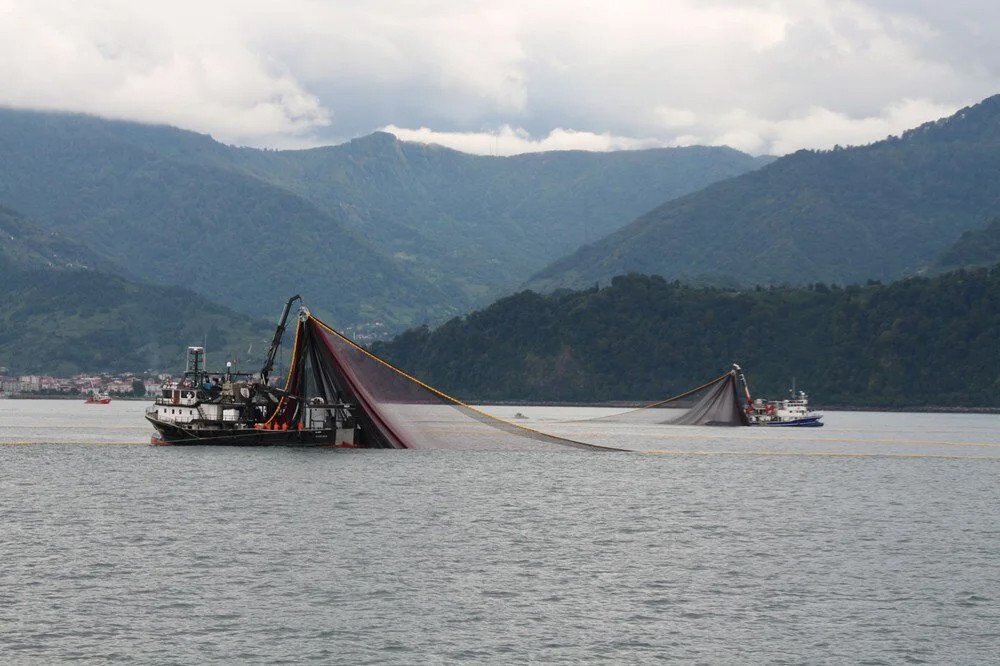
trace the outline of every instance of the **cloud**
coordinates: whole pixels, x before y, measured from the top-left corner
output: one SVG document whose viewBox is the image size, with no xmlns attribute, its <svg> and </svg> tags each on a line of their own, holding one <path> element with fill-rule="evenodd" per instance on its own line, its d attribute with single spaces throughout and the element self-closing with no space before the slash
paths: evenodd
<svg viewBox="0 0 1000 666">
<path fill-rule="evenodd" d="M 0 70 L 4 83 L 1 102 L 7 105 L 43 109 L 81 111 L 109 117 L 168 123 L 236 139 L 256 140 L 296 136 L 328 124 L 330 112 L 290 72 L 255 49 L 232 28 L 225 3 L 205 3 L 197 21 L 191 20 L 195 3 L 182 3 L 179 14 L 158 16 L 142 3 L 123 2 L 81 3 L 9 2 L 0 11 Z"/>
<path fill-rule="evenodd" d="M 665 145 L 662 140 L 649 138 L 640 139 L 556 128 L 544 137 L 533 138 L 526 130 L 505 125 L 492 132 L 438 132 L 428 128 L 410 129 L 390 125 L 379 129 L 393 134 L 401 140 L 429 144 L 436 144 L 469 153 L 507 156 L 532 152 L 578 150 L 601 152 L 659 147 Z"/>
<path fill-rule="evenodd" d="M 700 119 L 694 113 L 670 109 L 666 123 L 691 130 L 701 129 L 704 133 L 688 133 L 662 138 L 651 137 L 639 138 L 576 131 L 558 128 L 543 137 L 533 138 L 526 130 L 505 125 L 492 132 L 437 132 L 428 128 L 410 129 L 390 125 L 379 129 L 393 134 L 401 140 L 445 146 L 468 153 L 502 155 L 558 150 L 610 151 L 699 145 L 728 146 L 754 154 L 785 154 L 800 149 L 831 149 L 836 146 L 862 145 L 900 134 L 929 120 L 944 117 L 957 111 L 956 107 L 939 105 L 929 101 L 905 99 L 882 110 L 876 115 L 856 118 L 821 107 L 813 107 L 798 116 L 775 121 L 751 115 L 740 109 L 727 112 L 724 117 L 705 116 Z"/>
<path fill-rule="evenodd" d="M 203 132 L 230 143 L 280 147 L 328 144 L 385 127 L 399 136 L 485 153 L 572 148 L 593 150 L 725 142 L 752 152 L 784 153 L 799 148 L 864 143 L 943 115 L 998 91 L 1000 58 L 993 48 L 1000 23 L 1000 5 L 961 0 L 945 5 L 924 0 L 593 0 L 447 0 L 350 2 L 346 0 L 175 0 L 171 3 L 114 0 L 68 3 L 63 0 L 0 0 L 0 105 L 78 111 L 112 117 L 167 123 Z"/>
<path fill-rule="evenodd" d="M 690 132 L 676 138 L 670 145 L 725 145 L 754 154 L 766 153 L 780 155 L 800 149 L 830 149 L 836 146 L 863 145 L 899 134 L 930 120 L 950 115 L 958 110 L 958 106 L 938 104 L 924 99 L 903 99 L 869 115 L 855 116 L 820 106 L 813 106 L 793 116 L 776 120 L 752 114 L 743 109 L 729 110 L 719 117 L 708 114 L 700 116 L 696 125 L 685 128 Z"/>
</svg>

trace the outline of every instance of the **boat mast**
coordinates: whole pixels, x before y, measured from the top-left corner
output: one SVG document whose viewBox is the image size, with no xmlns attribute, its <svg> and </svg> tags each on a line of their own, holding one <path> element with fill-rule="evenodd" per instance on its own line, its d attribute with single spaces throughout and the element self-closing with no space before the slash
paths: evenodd
<svg viewBox="0 0 1000 666">
<path fill-rule="evenodd" d="M 285 327 L 286 322 L 293 302 L 301 299 L 300 295 L 295 295 L 288 300 L 285 305 L 278 325 L 275 331 L 274 336 L 265 361 L 260 372 L 261 383 L 267 386 L 269 373 L 273 370 L 275 357 L 277 353 Z"/>
<path fill-rule="evenodd" d="M 204 347 L 193 346 L 189 346 L 187 350 L 187 360 L 186 364 L 185 375 L 189 374 L 196 377 L 200 374 L 203 366 L 202 362 L 204 359 Z"/>
<path fill-rule="evenodd" d="M 747 381 L 741 367 L 737 364 L 733 362 L 732 367 L 733 371 L 736 373 L 737 381 L 742 384 L 748 405 L 752 405 L 753 403 Z"/>
</svg>

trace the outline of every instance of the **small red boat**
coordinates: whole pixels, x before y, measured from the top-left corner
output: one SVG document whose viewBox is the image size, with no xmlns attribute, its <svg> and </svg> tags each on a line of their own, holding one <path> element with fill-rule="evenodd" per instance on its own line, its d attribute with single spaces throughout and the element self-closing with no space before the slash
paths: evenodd
<svg viewBox="0 0 1000 666">
<path fill-rule="evenodd" d="M 106 394 L 93 390 L 87 397 L 85 401 L 86 404 L 108 404 L 111 402 L 111 398 Z"/>
</svg>

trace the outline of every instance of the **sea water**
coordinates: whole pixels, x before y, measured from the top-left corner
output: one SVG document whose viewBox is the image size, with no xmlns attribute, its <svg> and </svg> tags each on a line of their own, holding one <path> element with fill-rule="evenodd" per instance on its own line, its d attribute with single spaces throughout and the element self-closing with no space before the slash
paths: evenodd
<svg viewBox="0 0 1000 666">
<path fill-rule="evenodd" d="M 635 453 L 566 452 L 437 452 L 151 447 L 140 401 L 87 406 L 81 402 L 0 400 L 0 663 L 104 662 L 175 663 L 648 663 L 674 660 L 695 663 L 995 663 L 1000 645 L 1000 416 L 830 412 L 822 429 L 711 428 L 623 425 L 585 419 L 612 411 L 580 408 L 493 407 L 491 412 L 555 434 L 631 448 Z"/>
</svg>

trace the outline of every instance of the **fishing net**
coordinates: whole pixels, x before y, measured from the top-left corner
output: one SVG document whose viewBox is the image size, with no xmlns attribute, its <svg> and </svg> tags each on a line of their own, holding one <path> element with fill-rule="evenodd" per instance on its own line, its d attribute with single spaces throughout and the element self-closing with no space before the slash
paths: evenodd
<svg viewBox="0 0 1000 666">
<path fill-rule="evenodd" d="M 734 369 L 700 386 L 675 396 L 635 409 L 592 419 L 606 422 L 667 425 L 690 425 L 739 426 L 748 424 L 746 413 L 743 409 L 737 370 Z"/>
<path fill-rule="evenodd" d="M 552 435 L 535 429 L 500 419 L 438 391 L 374 355 L 303 309 L 298 319 L 288 376 L 281 397 L 268 422 L 270 428 L 297 429 L 309 419 L 310 405 L 347 404 L 359 426 L 357 445 L 365 448 L 531 450 L 558 447 L 613 450 L 618 449 Z M 737 376 L 734 370 L 690 391 L 644 407 L 604 417 L 600 420 L 624 423 L 695 425 L 743 425 L 746 421 L 737 391 Z"/>
<path fill-rule="evenodd" d="M 283 394 L 268 424 L 273 427 L 295 429 L 304 421 L 307 404 L 346 402 L 353 406 L 353 414 L 360 426 L 358 445 L 366 448 L 530 450 L 557 447 L 568 447 L 612 450 L 616 449 L 554 436 L 497 418 L 448 396 L 399 370 L 366 350 L 303 310 L 297 325 L 291 363 Z"/>
</svg>

